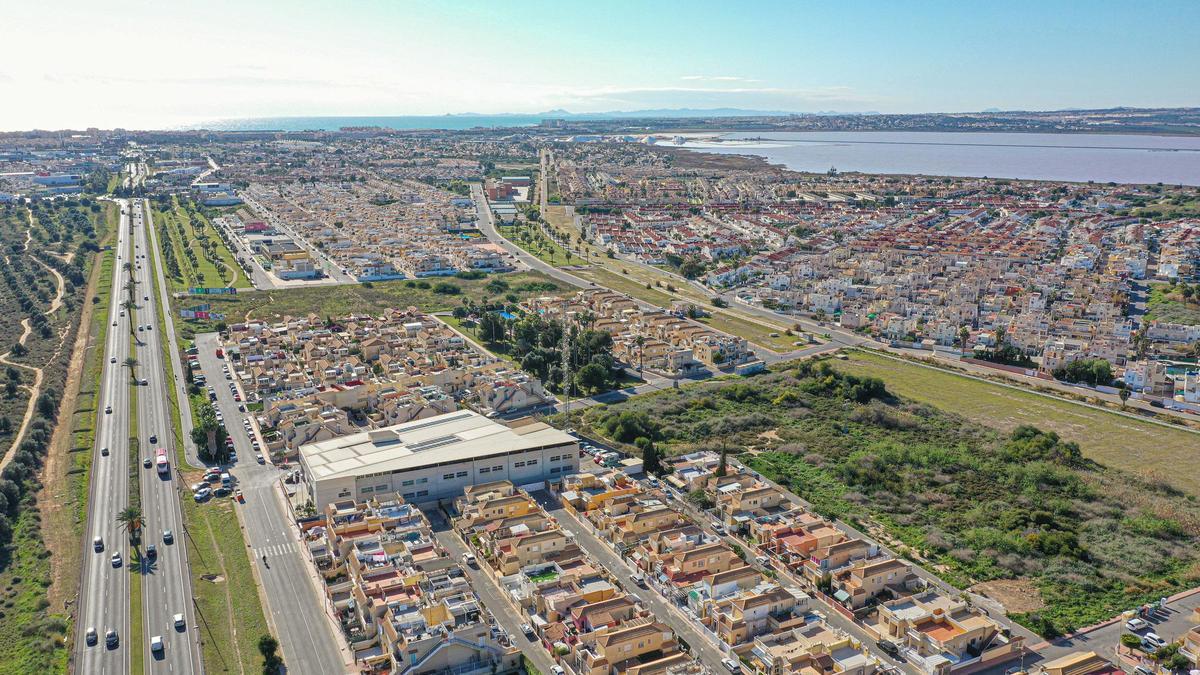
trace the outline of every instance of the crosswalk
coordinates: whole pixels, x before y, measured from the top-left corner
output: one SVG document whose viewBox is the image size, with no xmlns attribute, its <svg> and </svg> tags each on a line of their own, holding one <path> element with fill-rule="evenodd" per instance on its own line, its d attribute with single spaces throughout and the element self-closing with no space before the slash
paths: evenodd
<svg viewBox="0 0 1200 675">
<path fill-rule="evenodd" d="M 293 555 L 300 552 L 299 544 L 295 542 L 286 543 L 254 548 L 252 549 L 255 557 L 260 558 L 264 556 L 269 558 L 278 556 Z"/>
</svg>

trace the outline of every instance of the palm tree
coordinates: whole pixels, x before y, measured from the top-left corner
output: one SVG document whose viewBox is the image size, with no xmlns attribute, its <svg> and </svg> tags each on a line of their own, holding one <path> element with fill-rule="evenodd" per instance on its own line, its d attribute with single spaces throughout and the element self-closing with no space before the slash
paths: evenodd
<svg viewBox="0 0 1200 675">
<path fill-rule="evenodd" d="M 136 542 L 139 534 L 144 523 L 141 510 L 134 506 L 128 506 L 117 514 L 116 518 L 122 529 L 126 531 L 129 535 L 131 543 Z"/>
<path fill-rule="evenodd" d="M 638 348 L 639 364 L 638 372 L 642 374 L 643 368 L 643 361 L 644 345 L 646 340 L 644 336 L 640 334 L 636 336 L 634 341 Z"/>
</svg>

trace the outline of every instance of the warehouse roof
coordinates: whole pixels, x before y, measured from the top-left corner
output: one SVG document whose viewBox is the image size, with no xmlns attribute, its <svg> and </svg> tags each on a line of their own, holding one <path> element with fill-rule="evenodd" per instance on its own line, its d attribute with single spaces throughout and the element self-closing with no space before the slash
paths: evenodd
<svg viewBox="0 0 1200 675">
<path fill-rule="evenodd" d="M 384 473 L 407 470 L 577 442 L 573 436 L 540 422 L 511 427 L 493 421 L 473 411 L 464 410 L 300 446 L 299 451 L 312 479 L 320 479 Z"/>
</svg>

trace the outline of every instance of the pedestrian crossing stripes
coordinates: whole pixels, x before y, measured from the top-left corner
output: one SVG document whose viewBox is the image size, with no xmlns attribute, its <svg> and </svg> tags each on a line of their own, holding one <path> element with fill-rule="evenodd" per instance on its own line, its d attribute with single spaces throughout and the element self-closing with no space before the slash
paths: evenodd
<svg viewBox="0 0 1200 675">
<path fill-rule="evenodd" d="M 254 555 L 260 558 L 264 556 L 271 557 L 286 555 L 292 555 L 300 552 L 299 545 L 295 542 L 288 542 L 288 543 L 266 546 L 253 549 Z"/>
</svg>

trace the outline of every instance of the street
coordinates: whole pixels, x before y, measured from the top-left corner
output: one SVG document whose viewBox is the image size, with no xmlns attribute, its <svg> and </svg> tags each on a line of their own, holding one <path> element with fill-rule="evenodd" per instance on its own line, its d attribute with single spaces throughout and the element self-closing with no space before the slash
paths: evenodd
<svg viewBox="0 0 1200 675">
<path fill-rule="evenodd" d="M 174 451 L 175 440 L 168 404 L 175 392 L 168 388 L 158 318 L 160 311 L 148 256 L 152 254 L 148 230 L 152 227 L 149 203 L 138 200 L 132 206 L 135 251 L 135 303 L 137 364 L 131 369 L 134 377 L 145 383 L 139 387 L 137 406 L 140 485 L 144 523 L 142 550 L 153 544 L 158 551 L 155 557 L 144 556 L 136 563 L 142 576 L 143 631 L 146 669 L 150 672 L 198 672 L 202 670 L 197 623 L 192 602 L 191 581 L 180 502 L 181 472 L 174 465 L 179 454 Z M 153 465 L 158 448 L 165 449 L 170 467 L 162 474 Z M 163 649 L 156 652 L 150 650 L 150 640 L 155 636 L 162 636 Z M 183 615 L 183 626 L 176 625 L 175 615 Z M 164 532 L 180 535 L 169 540 Z"/>
<path fill-rule="evenodd" d="M 132 237 L 129 233 L 130 218 L 126 202 L 119 200 L 123 210 L 115 244 L 116 258 L 112 281 L 113 295 L 107 314 L 96 317 L 109 323 L 103 351 L 102 375 L 96 403 L 97 420 L 85 539 L 81 553 L 83 557 L 75 649 L 75 672 L 124 674 L 129 672 L 130 662 L 128 648 L 141 649 L 142 645 L 127 646 L 124 642 L 129 635 L 129 570 L 130 550 L 128 538 L 116 520 L 117 514 L 128 505 L 127 481 L 129 457 L 129 379 L 124 362 L 130 351 L 130 332 L 133 319 L 121 308 L 123 280 L 129 277 L 123 270 L 123 263 L 132 260 Z M 119 643 L 114 649 L 105 645 L 105 632 L 111 629 L 117 632 Z M 88 645 L 84 633 L 93 628 L 97 636 L 96 644 Z M 113 567 L 110 557 L 118 552 L 123 560 L 122 567 Z M 101 550 L 96 551 L 92 541 L 97 537 L 102 539 Z M 101 448 L 110 449 L 106 457 Z"/>
<path fill-rule="evenodd" d="M 220 341 L 214 333 L 197 334 L 195 342 L 203 372 L 217 394 L 216 405 L 222 412 L 239 458 L 230 470 L 244 495 L 245 504 L 238 504 L 251 563 L 255 568 L 267 601 L 264 611 L 277 639 L 290 673 L 321 675 L 347 670 L 325 603 L 312 580 L 312 565 L 301 551 L 297 535 L 289 516 L 279 498 L 277 484 L 283 473 L 269 462 L 261 465 L 254 460 L 255 452 L 241 422 L 247 415 L 238 411 L 238 405 L 228 387 L 222 369 L 223 361 L 214 355 Z"/>
</svg>

